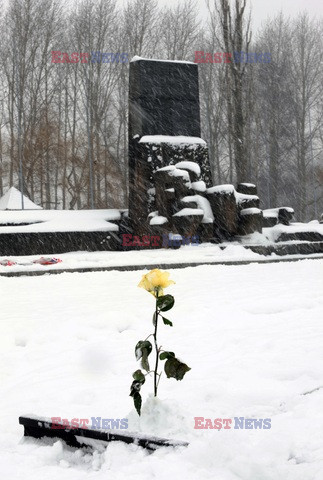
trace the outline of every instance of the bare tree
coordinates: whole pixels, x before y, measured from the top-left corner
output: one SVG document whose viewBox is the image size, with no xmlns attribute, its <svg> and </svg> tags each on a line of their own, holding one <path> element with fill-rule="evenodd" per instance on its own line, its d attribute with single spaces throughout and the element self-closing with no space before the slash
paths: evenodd
<svg viewBox="0 0 323 480">
<path fill-rule="evenodd" d="M 166 55 L 166 58 L 170 60 L 191 60 L 194 54 L 194 44 L 196 47 L 199 31 L 199 25 L 197 8 L 195 0 L 182 0 L 173 6 L 163 9 L 161 13 L 158 25 L 158 29 L 161 33 L 160 40 L 160 45 L 161 53 Z"/>
<path fill-rule="evenodd" d="M 227 97 L 228 107 L 228 126 L 233 144 L 234 159 L 237 181 L 242 182 L 248 180 L 247 176 L 248 172 L 247 166 L 246 141 L 245 135 L 246 113 L 244 102 L 244 92 L 246 84 L 245 79 L 246 69 L 248 64 L 241 61 L 236 62 L 234 57 L 235 53 L 248 55 L 251 40 L 250 23 L 250 16 L 246 19 L 246 10 L 247 0 L 235 0 L 233 9 L 229 0 L 216 0 L 214 6 L 214 10 L 208 9 L 212 14 L 217 16 L 219 20 L 221 29 L 221 43 L 223 47 L 222 51 L 231 55 L 232 61 L 228 64 L 229 68 L 227 74 L 227 82 L 229 89 Z"/>
<path fill-rule="evenodd" d="M 123 23 L 124 45 L 131 56 L 136 55 L 140 56 L 144 55 L 151 56 L 155 51 L 158 40 L 158 35 L 156 35 L 157 28 L 157 17 L 158 13 L 156 0 L 129 0 L 125 6 L 122 19 Z"/>
<path fill-rule="evenodd" d="M 262 177 L 266 184 L 265 191 L 266 206 L 276 207 L 283 198 L 283 176 L 288 156 L 290 151 L 292 118 L 291 106 L 292 102 L 289 89 L 290 81 L 290 63 L 292 44 L 291 23 L 280 14 L 266 23 L 256 43 L 257 50 L 271 54 L 271 61 L 267 63 L 261 63 L 256 70 L 258 96 L 257 111 L 261 119 L 257 134 L 262 140 L 263 148 L 261 154 L 263 158 Z"/>
<path fill-rule="evenodd" d="M 322 74 L 323 76 L 322 61 L 322 40 L 320 34 L 322 31 L 318 23 L 314 20 L 310 20 L 308 14 L 304 13 L 295 21 L 293 36 L 293 45 L 291 61 L 291 83 L 295 124 L 295 137 L 294 150 L 296 154 L 297 161 L 296 165 L 297 169 L 299 185 L 299 211 L 301 220 L 305 220 L 308 216 L 307 207 L 309 201 L 308 190 L 309 169 L 310 165 L 313 160 L 311 156 L 311 147 L 320 125 L 322 121 L 322 107 L 320 111 L 316 108 L 322 98 L 323 93 Z M 310 186 L 312 190 L 317 188 L 316 182 Z"/>
</svg>

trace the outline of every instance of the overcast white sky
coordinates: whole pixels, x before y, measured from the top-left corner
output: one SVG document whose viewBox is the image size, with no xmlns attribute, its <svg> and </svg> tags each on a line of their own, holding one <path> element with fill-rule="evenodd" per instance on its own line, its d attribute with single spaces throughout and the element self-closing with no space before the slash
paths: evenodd
<svg viewBox="0 0 323 480">
<path fill-rule="evenodd" d="M 274 16 L 282 10 L 284 14 L 294 17 L 300 12 L 306 10 L 308 11 L 310 15 L 316 18 L 323 17 L 323 0 L 247 0 L 247 4 L 252 7 L 253 30 L 254 34 L 263 21 L 268 17 Z M 205 0 L 195 0 L 200 11 L 201 18 L 207 18 L 208 13 Z M 182 1 L 183 0 L 157 0 L 160 6 L 167 5 L 171 6 Z M 6 5 L 10 4 L 10 0 L 0 0 L 0 4 Z M 126 1 L 124 0 L 118 0 L 118 3 L 121 5 Z M 66 0 L 68 3 L 74 0 Z"/>
<path fill-rule="evenodd" d="M 255 32 L 264 20 L 269 16 L 271 17 L 276 15 L 281 9 L 285 15 L 295 16 L 301 11 L 307 10 L 311 16 L 323 16 L 323 0 L 249 0 L 247 4 L 251 4 L 252 8 L 253 27 Z M 207 17 L 207 10 L 205 0 L 196 0 L 197 4 L 200 8 L 201 16 L 205 18 Z M 158 0 L 159 5 L 172 5 L 182 0 Z"/>
</svg>

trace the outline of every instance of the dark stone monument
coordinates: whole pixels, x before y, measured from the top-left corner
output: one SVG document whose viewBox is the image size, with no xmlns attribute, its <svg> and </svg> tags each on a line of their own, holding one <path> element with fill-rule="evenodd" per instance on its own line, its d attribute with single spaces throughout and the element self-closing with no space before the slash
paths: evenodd
<svg viewBox="0 0 323 480">
<path fill-rule="evenodd" d="M 279 255 L 299 253 L 321 253 L 323 248 L 323 234 L 314 226 L 306 226 L 301 230 L 290 226 L 294 212 L 290 207 L 277 207 L 261 211 L 256 185 L 252 183 L 241 183 L 237 185 L 213 185 L 206 142 L 201 138 L 199 98 L 198 65 L 190 62 L 149 60 L 135 57 L 130 64 L 129 99 L 129 211 L 122 210 L 114 221 L 117 225 L 110 231 L 76 231 L 49 231 L 13 233 L 5 230 L 0 237 L 0 251 L 5 255 L 51 254 L 77 250 L 122 250 L 147 248 L 177 248 L 182 245 L 210 242 L 236 241 L 241 236 L 250 236 L 257 232 L 262 233 L 270 241 L 272 234 L 263 230 L 277 227 L 273 237 L 280 246 L 257 245 L 248 246 L 258 253 L 270 254 L 274 251 Z M 251 239 L 257 242 L 257 234 Z"/>
<path fill-rule="evenodd" d="M 259 202 L 256 186 L 252 184 L 239 184 L 236 191 L 233 185 L 213 187 L 206 142 L 201 139 L 198 73 L 198 65 L 190 62 L 148 60 L 135 57 L 130 64 L 129 95 L 129 218 L 124 221 L 122 228 L 136 235 L 158 235 L 162 237 L 169 235 L 178 234 L 183 237 L 199 237 L 200 241 L 220 241 L 233 238 L 240 233 L 247 234 L 261 230 L 262 214 L 252 215 L 245 209 L 259 209 Z"/>
<path fill-rule="evenodd" d="M 190 62 L 161 61 L 136 58 L 130 64 L 129 93 L 129 221 L 131 230 L 139 235 L 152 233 L 148 218 L 149 213 L 156 209 L 154 196 L 158 195 L 159 201 L 164 192 L 160 188 L 156 188 L 154 177 L 155 172 L 160 168 L 185 160 L 195 162 L 203 166 L 203 178 L 210 186 L 211 178 L 206 142 L 201 141 L 198 74 L 198 65 Z M 168 192 L 165 196 L 165 203 L 171 202 L 173 192 Z M 179 181 L 179 187 L 185 190 L 185 185 Z M 158 138 L 151 136 L 163 136 Z"/>
<path fill-rule="evenodd" d="M 199 92 L 198 77 L 198 68 L 197 64 L 186 62 L 146 60 L 135 57 L 135 61 L 130 62 L 129 95 L 129 140 L 133 139 L 136 134 L 140 137 L 147 135 L 163 135 L 200 137 L 201 133 L 200 124 Z"/>
<path fill-rule="evenodd" d="M 236 188 L 232 185 L 223 185 L 213 186 L 206 142 L 201 139 L 198 73 L 198 65 L 190 62 L 149 60 L 136 57 L 130 64 L 129 95 L 129 217 L 123 216 L 119 226 L 121 232 L 128 232 L 138 237 L 150 235 L 160 239 L 179 235 L 183 239 L 198 237 L 199 242 L 233 240 L 240 236 L 250 235 L 279 224 L 288 226 L 292 218 L 293 210 L 287 207 L 270 209 L 264 212 L 260 208 L 260 200 L 257 194 L 257 187 L 252 183 L 239 183 Z M 165 246 L 157 242 L 154 248 Z"/>
</svg>

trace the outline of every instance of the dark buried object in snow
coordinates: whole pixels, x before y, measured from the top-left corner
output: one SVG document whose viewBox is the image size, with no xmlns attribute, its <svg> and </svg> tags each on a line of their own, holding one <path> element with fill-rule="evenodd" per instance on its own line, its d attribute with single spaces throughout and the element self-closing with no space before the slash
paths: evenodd
<svg viewBox="0 0 323 480">
<path fill-rule="evenodd" d="M 52 420 L 41 417 L 34 416 L 30 417 L 20 416 L 19 423 L 24 426 L 24 437 L 32 437 L 36 439 L 46 438 L 59 439 L 63 440 L 68 445 L 75 448 L 95 447 L 104 446 L 113 441 L 120 441 L 129 444 L 134 444 L 144 448 L 150 451 L 154 451 L 160 447 L 166 447 L 189 446 L 187 442 L 172 440 L 145 435 L 138 433 L 122 433 L 114 431 L 94 430 L 93 429 L 64 427 L 58 429 L 53 427 Z"/>
</svg>

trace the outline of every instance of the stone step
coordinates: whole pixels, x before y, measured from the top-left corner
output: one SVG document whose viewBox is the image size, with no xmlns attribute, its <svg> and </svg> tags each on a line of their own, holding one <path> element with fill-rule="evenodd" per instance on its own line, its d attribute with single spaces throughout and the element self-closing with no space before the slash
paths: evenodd
<svg viewBox="0 0 323 480">
<path fill-rule="evenodd" d="M 278 237 L 276 241 L 279 242 L 295 241 L 316 242 L 323 242 L 323 234 L 315 230 L 311 231 L 306 230 L 308 231 L 303 230 L 305 231 L 293 232 L 284 232 Z"/>
<path fill-rule="evenodd" d="M 245 248 L 249 249 L 258 254 L 267 256 L 273 253 L 280 256 L 289 255 L 304 255 L 319 254 L 323 254 L 323 239 L 322 241 L 312 242 L 292 243 L 288 242 L 284 243 L 279 243 L 271 245 L 244 245 Z"/>
</svg>

